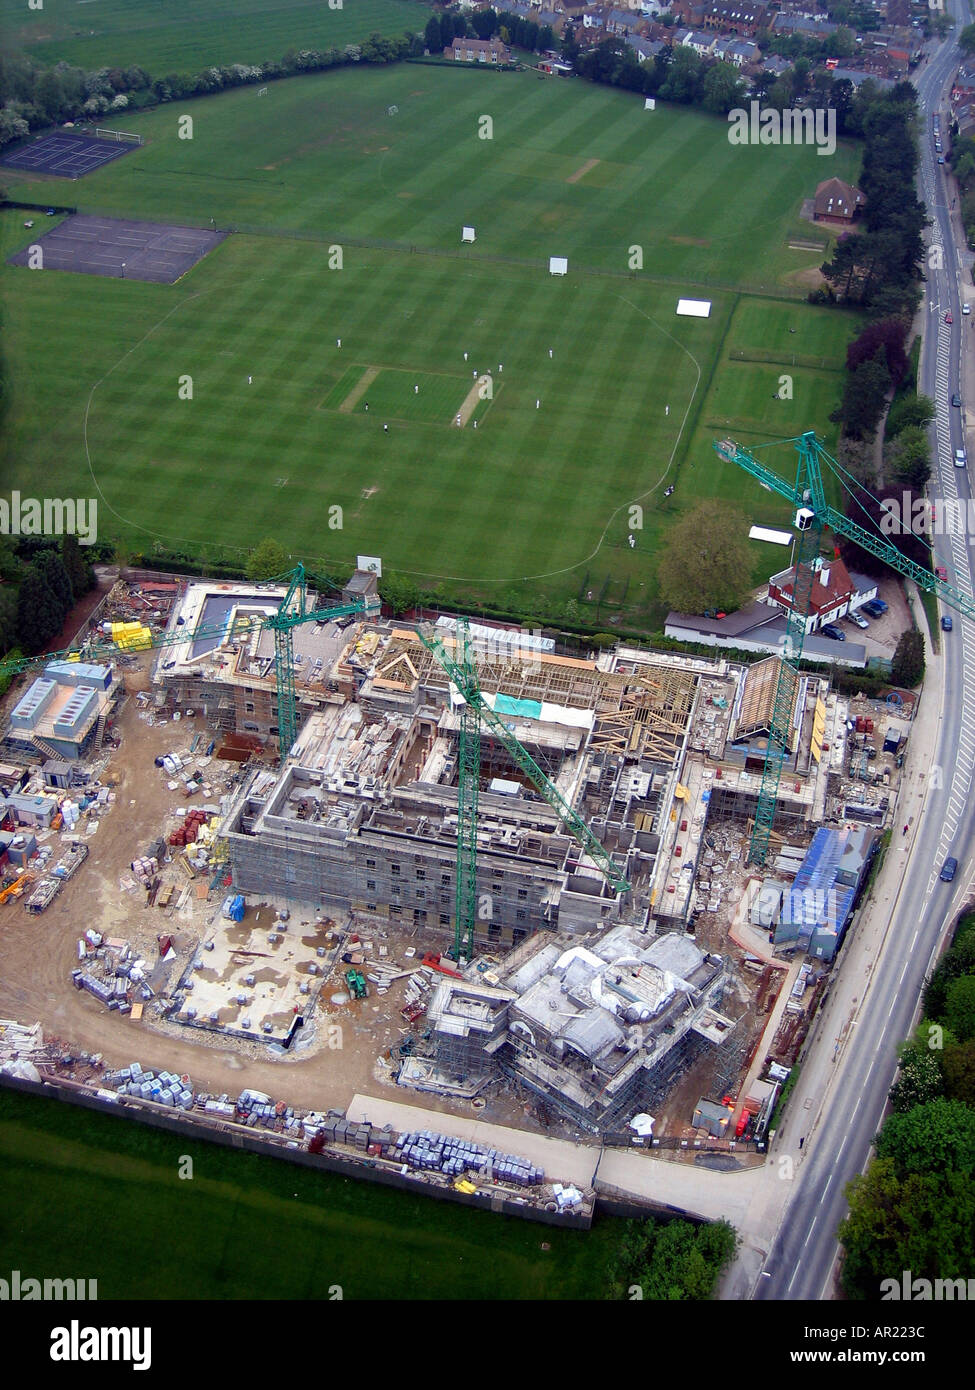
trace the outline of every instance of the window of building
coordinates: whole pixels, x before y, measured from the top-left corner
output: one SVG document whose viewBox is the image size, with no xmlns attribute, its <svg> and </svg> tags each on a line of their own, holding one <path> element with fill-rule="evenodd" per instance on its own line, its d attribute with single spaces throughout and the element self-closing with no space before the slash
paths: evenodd
<svg viewBox="0 0 975 1390">
<path fill-rule="evenodd" d="M 376 880 L 372 879 L 367 880 L 367 888 L 374 891 L 376 888 Z"/>
<path fill-rule="evenodd" d="M 255 709 L 254 702 L 245 702 L 245 712 L 253 713 Z"/>
<path fill-rule="evenodd" d="M 518 889 L 517 896 L 519 900 L 523 900 L 527 899 L 527 889 Z"/>
<path fill-rule="evenodd" d="M 244 731 L 259 732 L 259 726 L 257 723 L 250 721 L 244 721 L 243 726 Z"/>
<path fill-rule="evenodd" d="M 439 913 L 439 922 L 441 926 L 445 926 L 449 925 L 449 914 L 445 913 Z"/>
<path fill-rule="evenodd" d="M 396 876 L 400 875 L 401 869 L 400 865 L 395 863 L 390 866 L 390 870 L 392 875 Z"/>
<path fill-rule="evenodd" d="M 488 939 L 494 941 L 499 940 L 501 935 L 501 923 L 492 922 L 488 924 Z"/>
<path fill-rule="evenodd" d="M 374 858 L 367 858 L 365 862 L 367 868 L 373 868 L 376 866 L 376 862 Z"/>
<path fill-rule="evenodd" d="M 522 909 L 518 909 L 516 912 L 516 919 L 519 921 L 525 921 L 527 916 L 526 910 Z"/>
<path fill-rule="evenodd" d="M 426 876 L 425 870 L 418 868 L 416 871 L 415 876 L 417 880 L 424 880 Z"/>
<path fill-rule="evenodd" d="M 445 886 L 449 886 L 450 882 L 450 875 L 444 872 L 441 876 L 441 885 Z"/>
<path fill-rule="evenodd" d="M 424 901 L 426 896 L 425 890 L 421 888 L 416 891 L 416 896 L 418 901 Z"/>
<path fill-rule="evenodd" d="M 391 892 L 393 896 L 400 897 L 402 890 L 400 885 L 391 885 Z"/>
<path fill-rule="evenodd" d="M 414 921 L 418 923 L 425 923 L 427 916 L 426 911 L 422 909 L 414 909 Z"/>
</svg>

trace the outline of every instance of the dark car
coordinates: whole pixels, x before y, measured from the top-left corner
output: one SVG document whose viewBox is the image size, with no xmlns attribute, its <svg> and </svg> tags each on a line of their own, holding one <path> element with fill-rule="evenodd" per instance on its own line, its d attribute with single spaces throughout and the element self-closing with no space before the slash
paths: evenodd
<svg viewBox="0 0 975 1390">
<path fill-rule="evenodd" d="M 960 408 L 962 403 L 960 397 L 957 393 L 953 393 L 951 399 L 951 405 L 956 408 Z"/>
<path fill-rule="evenodd" d="M 882 616 L 888 609 L 886 602 L 878 598 L 869 600 L 862 605 L 860 611 L 865 612 L 871 617 L 878 618 Z"/>
<path fill-rule="evenodd" d="M 941 619 L 941 626 L 944 631 L 951 631 L 953 627 L 952 619 L 950 615 L 943 615 Z"/>
<path fill-rule="evenodd" d="M 941 869 L 940 878 L 943 881 L 949 882 L 953 880 L 958 866 L 958 862 L 956 858 L 947 856 Z"/>
<path fill-rule="evenodd" d="M 823 635 L 833 640 L 842 641 L 846 640 L 845 634 L 840 628 L 833 624 L 826 624 L 820 629 Z"/>
</svg>

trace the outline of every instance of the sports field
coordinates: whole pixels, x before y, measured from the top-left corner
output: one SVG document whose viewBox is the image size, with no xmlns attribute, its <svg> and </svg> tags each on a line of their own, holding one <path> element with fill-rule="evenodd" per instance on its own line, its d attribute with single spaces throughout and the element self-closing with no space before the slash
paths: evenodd
<svg viewBox="0 0 975 1390">
<path fill-rule="evenodd" d="M 760 521 L 782 518 L 772 499 L 718 462 L 709 442 L 732 429 L 748 444 L 814 427 L 828 438 L 852 317 L 801 301 L 810 273 L 824 255 L 789 243 L 826 237 L 796 214 L 825 170 L 814 149 L 729 147 L 725 123 L 686 109 L 645 110 L 632 95 L 581 84 L 399 64 L 398 68 L 341 71 L 274 84 L 265 99 L 249 88 L 130 119 L 147 144 L 76 184 L 16 178 L 12 196 L 63 199 L 85 212 L 242 228 L 171 288 L 3 267 L 14 394 L 10 436 L 22 490 L 50 485 L 52 460 L 65 493 L 98 496 L 100 532 L 149 557 L 154 547 L 237 556 L 269 533 L 314 565 L 347 564 L 364 551 L 450 597 L 465 593 L 522 605 L 540 597 L 557 604 L 594 588 L 645 620 L 655 611 L 652 555 L 674 514 L 703 495 L 729 497 Z M 689 289 L 713 300 L 709 320 L 676 319 L 676 299 Z M 4 258 L 30 238 L 15 214 L 3 217 Z M 646 509 L 634 551 L 626 543 L 629 504 Z M 852 177 L 858 154 L 841 149 L 828 171 Z M 567 278 L 547 275 L 549 254 L 569 257 Z M 473 384 L 486 376 L 491 390 L 466 413 Z M 783 372 L 792 375 L 792 400 L 772 400 Z M 193 140 L 178 140 L 177 117 L 194 115 Z M 476 225 L 476 245 L 460 249 L 461 224 Z M 643 252 L 643 271 L 625 273 L 635 246 Z M 482 115 L 492 115 L 493 139 L 477 138 Z M 328 507 L 341 507 L 341 530 L 327 527 Z M 770 562 L 755 548 L 756 582 Z"/>
<path fill-rule="evenodd" d="M 59 1103 L 0 1090 L 0 1154 L 6 1191 L 18 1196 L 0 1209 L 0 1239 L 6 1271 L 20 1269 L 22 1276 L 97 1279 L 99 1299 L 328 1299 L 337 1284 L 345 1299 L 598 1299 L 606 1296 L 606 1269 L 623 1223 L 600 1219 L 588 1233 L 572 1232 L 482 1212 L 203 1143 Z M 193 1177 L 178 1178 L 182 1155 L 193 1159 Z"/>
<path fill-rule="evenodd" d="M 289 49 L 324 49 L 362 40 L 377 31 L 390 38 L 407 29 L 422 33 L 431 9 L 417 0 L 275 0 L 167 0 L 164 5 L 155 0 L 43 0 L 43 6 L 29 10 L 25 0 L 0 0 L 0 30 L 9 49 L 22 49 L 43 65 L 64 61 L 90 70 L 105 66 L 141 65 L 154 78 L 173 73 L 195 73 L 209 64 L 252 63 L 279 58 Z"/>
</svg>

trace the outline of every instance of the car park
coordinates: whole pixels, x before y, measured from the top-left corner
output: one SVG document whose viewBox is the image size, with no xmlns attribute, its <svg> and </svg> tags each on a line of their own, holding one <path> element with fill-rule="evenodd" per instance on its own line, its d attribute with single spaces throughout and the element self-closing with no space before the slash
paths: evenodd
<svg viewBox="0 0 975 1390">
<path fill-rule="evenodd" d="M 959 863 L 955 857 L 947 857 L 944 862 L 941 870 L 940 877 L 942 881 L 949 882 L 953 880 Z"/>
<path fill-rule="evenodd" d="M 941 626 L 944 631 L 951 631 L 953 627 L 952 619 L 950 615 L 943 615 L 941 619 Z"/>
<path fill-rule="evenodd" d="M 828 623 L 820 629 L 823 635 L 833 640 L 841 641 L 845 641 L 845 633 L 834 624 Z"/>
</svg>

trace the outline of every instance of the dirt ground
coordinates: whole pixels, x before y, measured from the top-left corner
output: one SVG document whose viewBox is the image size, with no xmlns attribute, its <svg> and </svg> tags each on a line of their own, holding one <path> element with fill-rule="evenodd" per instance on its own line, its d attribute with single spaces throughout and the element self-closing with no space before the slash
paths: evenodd
<svg viewBox="0 0 975 1390">
<path fill-rule="evenodd" d="M 225 891 L 220 885 L 203 901 L 193 891 L 181 911 L 144 906 L 142 889 L 135 896 L 120 889 L 119 879 L 130 874 L 130 862 L 171 825 L 170 811 L 203 803 L 202 795 L 182 803 L 154 762 L 156 756 L 188 744 L 205 729 L 201 718 L 150 725 L 131 694 L 116 725 L 122 741 L 104 771 L 102 782 L 114 781 L 115 802 L 101 819 L 96 833 L 87 839 L 91 856 L 46 912 L 38 917 L 27 916 L 21 901 L 0 906 L 0 1016 L 28 1023 L 40 1020 L 47 1035 L 60 1038 L 79 1051 L 102 1054 L 106 1066 L 117 1067 L 138 1059 L 142 1066 L 190 1073 L 195 1090 L 234 1094 L 247 1085 L 298 1106 L 346 1109 L 355 1093 L 387 1094 L 405 1102 L 470 1116 L 470 1102 L 454 1102 L 396 1087 L 384 1054 L 409 1031 L 400 1014 L 407 982 L 395 983 L 386 995 L 337 1006 L 330 1001 L 341 985 L 334 977 L 324 982 L 316 1009 L 290 1052 L 275 1056 L 263 1042 L 237 1039 L 159 1019 L 148 1011 L 141 1022 L 108 1010 L 87 993 L 76 990 L 69 975 L 78 964 L 76 941 L 91 926 L 106 936 L 127 939 L 154 964 L 159 933 L 173 934 L 179 957 L 169 977 L 173 984 L 211 921 L 218 916 Z M 477 1113 L 483 1119 L 538 1128 L 522 1099 L 502 1092 Z M 410 964 L 402 952 L 411 945 L 422 955 L 423 942 L 386 933 L 387 960 Z M 126 686 L 132 691 L 149 684 L 140 670 L 125 671 Z M 175 864 L 162 870 L 163 883 L 182 885 L 187 881 Z M 313 923 L 292 906 L 292 931 Z M 214 784 L 235 766 L 213 762 Z M 363 939 L 382 939 L 377 929 L 362 927 Z M 262 907 L 254 898 L 248 899 L 248 918 Z"/>
</svg>

